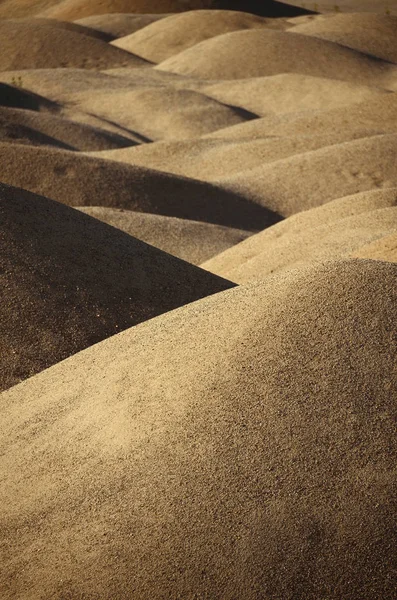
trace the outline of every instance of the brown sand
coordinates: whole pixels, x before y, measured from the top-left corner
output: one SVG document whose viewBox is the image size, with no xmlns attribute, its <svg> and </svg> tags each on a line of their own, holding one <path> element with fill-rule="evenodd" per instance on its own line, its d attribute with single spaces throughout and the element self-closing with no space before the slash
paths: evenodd
<svg viewBox="0 0 397 600">
<path fill-rule="evenodd" d="M 79 67 L 89 69 L 104 69 L 119 66 L 140 66 L 146 63 L 133 55 L 112 46 L 103 41 L 75 32 L 36 23 L 32 20 L 28 22 L 24 21 L 0 21 L 0 71 L 19 69 L 31 69 L 65 67 Z"/>
<path fill-rule="evenodd" d="M 352 13 L 334 15 L 332 18 L 322 19 L 314 19 L 307 23 L 294 27 L 291 31 L 295 33 L 301 33 L 332 41 L 354 49 L 369 55 L 375 56 L 381 59 L 397 63 L 397 16 L 378 15 L 367 13 L 356 14 Z"/>
<path fill-rule="evenodd" d="M 263 231 L 256 235 L 220 254 L 200 266 L 216 274 L 241 271 L 242 265 L 256 258 L 269 247 L 273 247 L 278 240 L 286 245 L 289 239 L 295 245 L 295 241 L 305 237 L 308 231 L 317 230 L 333 227 L 340 221 L 344 220 L 348 222 L 350 218 L 370 213 L 384 209 L 397 206 L 397 188 L 385 190 L 374 190 L 353 195 L 331 201 L 321 206 L 298 213 Z"/>
<path fill-rule="evenodd" d="M 312 76 L 332 78 L 367 85 L 381 85 L 382 80 L 386 80 L 388 75 L 397 72 L 395 66 L 329 41 L 294 33 L 261 29 L 227 33 L 205 41 L 174 56 L 159 64 L 156 68 L 184 75 L 209 79 L 237 79 L 268 76 L 288 72 L 294 72 Z"/>
<path fill-rule="evenodd" d="M 78 351 L 137 323 L 212 293 L 229 288 L 231 284 L 154 248 L 80 212 L 47 199 L 4 185 L 0 189 L 1 239 L 1 266 L 3 294 L 0 315 L 1 372 L 0 389 L 9 387 Z"/>
<path fill-rule="evenodd" d="M 42 18 L 38 17 L 34 19 L 34 26 L 39 25 L 44 27 L 48 27 L 76 33 L 101 40 L 107 42 L 111 41 L 112 37 L 107 34 L 76 23 L 61 21 L 56 19 Z M 31 19 L 10 19 L 6 21 L 10 23 L 14 22 L 17 24 L 19 23 L 29 25 L 33 24 Z"/>
<path fill-rule="evenodd" d="M 197 265 L 222 252 L 228 248 L 241 242 L 251 235 L 251 232 L 201 222 L 156 215 L 103 207 L 78 207 L 81 211 L 121 230 L 144 242 L 189 262 Z"/>
<path fill-rule="evenodd" d="M 122 162 L 127 164 L 158 169 L 164 171 L 209 182 L 223 178 L 224 184 L 228 185 L 227 178 L 241 172 L 292 156 L 312 151 L 324 147 L 329 146 L 356 139 L 367 137 L 370 132 L 357 130 L 353 133 L 342 129 L 332 133 L 320 135 L 306 135 L 290 137 L 271 137 L 254 139 L 250 138 L 236 139 L 204 139 L 200 138 L 182 141 L 162 141 L 150 144 L 142 144 L 114 150 L 91 152 L 90 156 Z"/>
<path fill-rule="evenodd" d="M 132 141 L 125 137 L 96 128 L 43 112 L 38 113 L 31 110 L 12 109 L 0 107 L 0 137 L 2 141 L 25 143 L 35 143 L 51 145 L 74 150 L 89 151 L 98 151 L 124 147 L 133 145 Z"/>
<path fill-rule="evenodd" d="M 279 216 L 272 211 L 249 201 L 239 195 L 205 183 L 139 167 L 131 166 L 81 155 L 77 153 L 50 148 L 36 147 L 3 143 L 0 147 L 0 180 L 10 185 L 14 185 L 72 206 L 104 206 L 189 219 L 257 231 L 280 220 Z"/>
<path fill-rule="evenodd" d="M 367 190 L 397 187 L 396 159 L 397 149 L 397 134 L 389 134 L 369 137 L 327 147 L 293 156 L 229 176 L 214 180 L 217 184 L 242 195 L 246 198 L 273 210 L 284 216 L 289 216 L 293 214 L 325 203 L 330 200 Z"/>
<path fill-rule="evenodd" d="M 356 250 L 352 254 L 353 257 L 365 258 L 390 262 L 394 263 L 397 262 L 397 232 L 381 238 L 371 243 L 367 244 Z"/>
<path fill-rule="evenodd" d="M 333 223 L 329 223 L 308 229 L 296 234 L 274 238 L 272 242 L 267 238 L 263 239 L 258 254 L 243 262 L 238 265 L 234 262 L 229 272 L 219 273 L 224 269 L 211 269 L 211 262 L 201 265 L 210 271 L 239 283 L 244 283 L 264 279 L 269 275 L 328 260 L 334 260 L 350 254 L 363 245 L 383 237 L 391 232 L 397 231 L 397 207 L 375 210 L 343 219 L 339 219 Z M 214 261 L 219 263 L 219 257 L 215 257 Z M 258 239 L 258 247 L 262 240 Z"/>
<path fill-rule="evenodd" d="M 396 565 L 393 532 L 396 447 L 395 412 L 397 347 L 392 335 L 396 318 L 396 265 L 379 262 L 348 260 L 311 268 L 218 295 L 157 318 L 92 347 L 2 395 L 1 425 L 2 437 L 2 545 L 4 552 L 0 585 L 4 598 L 27 600 L 56 597 L 113 599 L 133 596 L 142 600 L 197 597 L 219 599 L 298 598 L 340 600 L 393 600 L 395 589 L 391 574 Z"/>
<path fill-rule="evenodd" d="M 84 26 L 96 31 L 105 33 L 114 39 L 123 37 L 132 34 L 146 26 L 163 18 L 169 16 L 168 14 L 136 14 L 115 13 L 109 14 L 95 15 L 80 19 L 74 22 L 80 25 Z"/>
<path fill-rule="evenodd" d="M 121 48 L 154 63 L 159 63 L 205 40 L 233 31 L 265 27 L 267 20 L 248 13 L 233 11 L 222 11 L 201 10 L 191 11 L 171 16 L 153 23 L 137 32 L 120 39 L 113 43 L 114 46 Z"/>
</svg>

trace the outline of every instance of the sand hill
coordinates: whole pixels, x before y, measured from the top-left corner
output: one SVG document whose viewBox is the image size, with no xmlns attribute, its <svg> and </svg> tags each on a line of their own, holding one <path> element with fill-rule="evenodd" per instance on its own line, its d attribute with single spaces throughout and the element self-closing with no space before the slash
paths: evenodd
<svg viewBox="0 0 397 600">
<path fill-rule="evenodd" d="M 394 427 L 397 347 L 390 335 L 396 319 L 396 265 L 379 262 L 348 260 L 308 269 L 215 296 L 156 319 L 107 340 L 3 394 L 0 418 L 2 434 L 2 544 L 5 551 L 0 586 L 7 597 L 34 600 L 44 596 L 120 598 L 133 594 L 141 600 L 193 596 L 258 600 L 266 596 L 359 600 L 366 598 L 393 600 L 395 588 L 389 574 L 395 568 L 393 493 L 396 452 Z"/>
<path fill-rule="evenodd" d="M 199 264 L 248 238 L 252 232 L 219 226 L 213 224 L 170 217 L 102 207 L 82 207 L 78 209 L 89 215 L 123 231 L 134 237 L 193 264 Z"/>
<path fill-rule="evenodd" d="M 156 249 L 86 215 L 42 197 L 36 196 L 18 189 L 2 186 L 0 193 L 2 232 L 1 264 L 3 297 L 0 314 L 1 346 L 1 389 L 11 386 L 78 351 L 137 323 L 212 293 L 229 288 L 231 284 Z"/>
<path fill-rule="evenodd" d="M 280 220 L 277 214 L 234 193 L 209 184 L 139 167 L 135 167 L 118 163 L 80 155 L 76 153 L 41 147 L 32 147 L 2 143 L 0 147 L 0 180 L 10 185 L 19 186 L 34 193 L 40 194 L 71 206 L 105 206 L 202 221 L 251 230 L 261 229 Z"/>
<path fill-rule="evenodd" d="M 371 243 L 365 245 L 352 253 L 352 256 L 361 258 L 365 258 L 390 262 L 397 263 L 397 232 L 390 235 L 383 237 Z"/>
<path fill-rule="evenodd" d="M 119 66 L 139 66 L 146 63 L 129 53 L 114 47 L 101 40 L 71 31 L 34 22 L 0 21 L 0 70 L 29 69 L 71 67 L 81 67 L 89 69 L 104 69 Z"/>
<path fill-rule="evenodd" d="M 266 26 L 266 20 L 248 13 L 233 11 L 221 11 L 202 10 L 198 11 L 191 11 L 171 16 L 153 23 L 133 34 L 115 41 L 112 45 L 133 53 L 154 63 L 159 63 L 205 40 L 233 31 L 260 28 Z"/>
<path fill-rule="evenodd" d="M 227 33 L 202 42 L 160 63 L 156 68 L 180 74 L 209 79 L 236 79 L 274 75 L 286 72 L 294 72 L 312 76 L 333 78 L 368 85 L 377 85 L 391 73 L 396 73 L 396 67 L 384 61 L 379 60 L 329 41 L 294 33 L 261 29 Z"/>
<path fill-rule="evenodd" d="M 255 260 L 262 252 L 266 252 L 268 248 L 272 248 L 279 243 L 286 248 L 289 241 L 292 247 L 304 253 L 306 248 L 299 249 L 300 239 L 310 238 L 311 232 L 316 231 L 324 232 L 326 237 L 331 228 L 337 228 L 339 220 L 347 223 L 354 222 L 354 217 L 364 217 L 364 229 L 371 229 L 371 215 L 383 213 L 386 217 L 383 223 L 387 225 L 388 216 L 392 225 L 394 213 L 381 210 L 397 206 L 397 188 L 384 190 L 372 190 L 333 200 L 315 208 L 300 212 L 255 235 L 204 263 L 202 267 L 216 274 L 234 273 L 237 278 L 237 272 L 242 272 L 243 265 Z M 313 243 L 322 244 L 321 236 L 313 237 Z M 277 261 L 277 255 L 273 259 Z"/>
<path fill-rule="evenodd" d="M 105 33 L 114 39 L 123 37 L 134 33 L 142 28 L 163 18 L 170 15 L 166 14 L 144 14 L 112 13 L 114 14 L 94 15 L 77 20 L 76 23 L 96 31 Z"/>
<path fill-rule="evenodd" d="M 348 14 L 338 14 L 326 19 L 314 19 L 307 23 L 296 26 L 290 31 L 294 33 L 301 33 L 332 41 L 390 62 L 397 62 L 397 16 L 347 13 Z"/>
</svg>

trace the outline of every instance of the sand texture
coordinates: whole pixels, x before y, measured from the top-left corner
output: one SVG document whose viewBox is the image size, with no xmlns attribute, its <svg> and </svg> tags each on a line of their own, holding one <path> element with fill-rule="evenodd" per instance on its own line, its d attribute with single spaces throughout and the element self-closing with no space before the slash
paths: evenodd
<svg viewBox="0 0 397 600">
<path fill-rule="evenodd" d="M 397 234 L 397 0 L 321 0 L 312 3 L 253 0 L 0 0 L 0 600 L 396 600 L 396 563 Z"/>
</svg>

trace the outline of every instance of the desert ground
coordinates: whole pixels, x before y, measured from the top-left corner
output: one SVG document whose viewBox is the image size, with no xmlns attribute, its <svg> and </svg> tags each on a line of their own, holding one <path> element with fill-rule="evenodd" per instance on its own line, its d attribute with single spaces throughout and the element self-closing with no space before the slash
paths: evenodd
<svg viewBox="0 0 397 600">
<path fill-rule="evenodd" d="M 0 600 L 396 600 L 397 248 L 397 0 L 348 0 L 282 3 L 268 0 L 0 0 Z"/>
</svg>

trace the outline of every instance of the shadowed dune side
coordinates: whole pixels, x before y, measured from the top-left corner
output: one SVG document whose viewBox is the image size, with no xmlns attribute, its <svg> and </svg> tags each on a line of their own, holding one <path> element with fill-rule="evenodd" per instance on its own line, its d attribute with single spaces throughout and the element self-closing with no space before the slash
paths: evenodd
<svg viewBox="0 0 397 600">
<path fill-rule="evenodd" d="M 155 63 L 161 62 L 205 40 L 233 31 L 264 27 L 267 23 L 265 19 L 248 13 L 234 11 L 206 10 L 197 10 L 169 16 L 153 23 L 133 34 L 115 41 L 113 45 Z"/>
<path fill-rule="evenodd" d="M 397 232 L 381 238 L 371 243 L 365 245 L 352 253 L 352 257 L 367 259 L 377 260 L 395 263 L 397 262 Z"/>
<path fill-rule="evenodd" d="M 396 158 L 397 150 L 397 134 L 389 134 L 369 137 L 342 143 L 297 155 L 238 173 L 236 175 L 214 179 L 214 183 L 240 194 L 252 201 L 270 208 L 283 216 L 287 216 L 325 203 L 336 198 L 373 189 L 391 188 L 397 186 Z"/>
<path fill-rule="evenodd" d="M 312 35 L 319 38 L 332 41 L 384 60 L 397 63 L 397 16 L 382 15 L 359 13 L 347 13 L 345 14 L 338 14 L 326 19 L 314 19 L 307 23 L 296 26 L 290 30 L 294 33 L 300 33 L 306 35 Z"/>
<path fill-rule="evenodd" d="M 51 112 L 54 113 L 59 112 L 60 108 L 56 103 L 42 96 L 12 84 L 0 83 L 0 106 L 30 110 L 35 111 Z M 21 76 L 16 75 L 14 76 L 11 75 L 10 80 L 14 79 L 15 83 L 22 82 Z"/>
<path fill-rule="evenodd" d="M 27 142 L 45 144 L 82 151 L 99 151 L 125 147 L 134 145 L 134 142 L 127 138 L 101 129 L 78 123 L 68 119 L 46 113 L 39 113 L 27 110 L 13 109 L 0 107 L 0 140 L 10 142 L 23 141 L 27 134 Z"/>
<path fill-rule="evenodd" d="M 88 155 L 133 165 L 156 169 L 209 182 L 222 178 L 227 183 L 225 178 L 245 170 L 263 166 L 268 163 L 328 146 L 336 145 L 346 141 L 368 137 L 368 131 L 356 131 L 352 134 L 343 130 L 321 135 L 306 135 L 286 137 L 272 137 L 253 139 L 249 138 L 235 139 L 210 138 L 176 141 L 161 141 L 149 144 L 141 144 L 125 148 L 95 152 L 90 152 Z"/>
<path fill-rule="evenodd" d="M 81 155 L 77 153 L 41 147 L 32 147 L 2 143 L 0 147 L 0 181 L 53 199 L 71 206 L 104 206 L 189 219 L 257 231 L 282 220 L 279 215 L 236 194 L 206 183 L 161 172 Z"/>
<path fill-rule="evenodd" d="M 162 215 L 156 215 L 103 207 L 78 207 L 78 210 L 113 226 L 144 242 L 189 262 L 197 265 L 222 252 L 228 248 L 241 242 L 251 235 L 251 232 L 212 224 L 173 217 L 166 217 Z"/>
<path fill-rule="evenodd" d="M 111 41 L 112 37 L 107 34 L 76 23 L 61 21 L 56 19 L 36 17 L 33 22 L 34 25 L 39 25 L 43 27 L 48 27 L 72 32 L 101 40 L 107 42 Z M 32 19 L 8 19 L 9 23 L 15 22 L 16 24 L 20 23 L 24 23 L 27 25 L 32 24 Z"/>
<path fill-rule="evenodd" d="M 245 111 L 224 105 L 195 91 L 162 87 L 142 88 L 123 90 L 110 90 L 83 92 L 72 97 L 78 110 L 93 114 L 141 135 L 150 140 L 169 139 L 180 139 L 197 137 L 256 118 L 256 116 Z"/>
<path fill-rule="evenodd" d="M 139 600 L 198 596 L 214 599 L 259 600 L 267 597 L 343 600 L 394 599 L 393 573 L 396 565 L 393 532 L 396 447 L 395 412 L 397 347 L 393 336 L 397 303 L 397 266 L 381 262 L 349 260 L 318 266 L 219 294 L 150 321 L 92 347 L 1 395 L 2 544 L 5 552 L 0 579 L 0 589 L 22 600 L 37 600 L 41 597 L 99 597 L 103 600 L 128 597 L 132 591 Z"/>
<path fill-rule="evenodd" d="M 216 274 L 220 274 L 240 270 L 243 264 L 248 262 L 256 257 L 268 247 L 272 247 L 278 241 L 290 240 L 294 245 L 294 240 L 306 235 L 308 231 L 323 228 L 327 226 L 332 227 L 339 221 L 388 208 L 397 206 L 397 188 L 391 189 L 373 190 L 352 195 L 334 200 L 312 209 L 300 212 L 251 237 L 245 241 L 212 258 L 200 266 Z"/>
<path fill-rule="evenodd" d="M 379 60 L 329 41 L 289 32 L 267 30 L 262 28 L 228 33 L 202 42 L 164 61 L 155 67 L 157 69 L 204 79 L 237 79 L 268 76 L 288 72 L 294 72 L 306 75 L 336 79 L 367 85 L 379 85 L 393 74 L 397 74 L 397 68 L 389 63 Z"/>
<path fill-rule="evenodd" d="M 144 14 L 112 13 L 110 14 L 94 15 L 74 21 L 78 24 L 99 32 L 102 32 L 110 36 L 114 39 L 123 37 L 132 34 L 146 26 L 163 18 L 169 16 L 169 14 Z"/>
<path fill-rule="evenodd" d="M 294 235 L 284 236 L 270 240 L 265 236 L 257 254 L 248 260 L 232 265 L 229 273 L 228 269 L 222 276 L 229 278 L 238 283 L 245 283 L 266 278 L 269 275 L 328 260 L 335 260 L 351 253 L 364 244 L 375 240 L 397 230 L 397 207 L 389 207 L 338 220 L 334 223 L 328 223 L 315 227 L 310 228 Z M 205 263 L 202 266 L 212 272 L 222 271 L 224 269 L 212 269 L 211 264 Z M 219 258 L 215 257 L 214 262 L 220 262 Z"/>
<path fill-rule="evenodd" d="M 2 285 L 2 301 L 0 311 L 1 369 L 0 388 L 4 389 L 93 344 L 122 330 L 167 311 L 210 294 L 229 288 L 232 284 L 131 237 L 126 234 L 95 219 L 46 198 L 33 195 L 22 190 L 2 185 L 0 190 L 1 242 L 0 266 Z"/>
<path fill-rule="evenodd" d="M 104 69 L 119 66 L 141 66 L 147 63 L 141 59 L 114 47 L 104 41 L 55 27 L 45 26 L 33 21 L 0 21 L 0 71 L 20 69 L 56 68 L 65 67 L 78 67 L 88 69 Z"/>
</svg>

